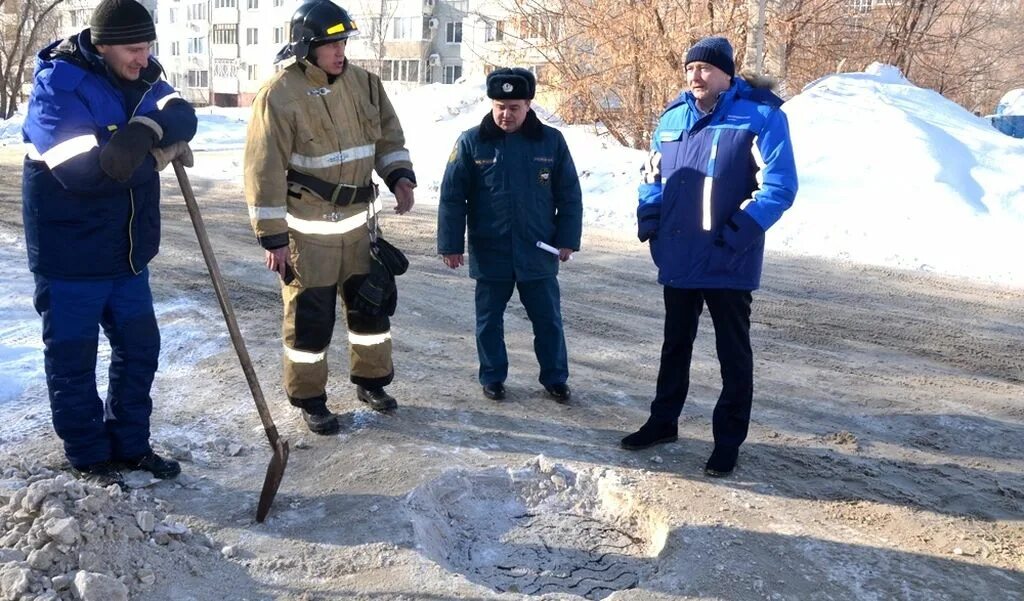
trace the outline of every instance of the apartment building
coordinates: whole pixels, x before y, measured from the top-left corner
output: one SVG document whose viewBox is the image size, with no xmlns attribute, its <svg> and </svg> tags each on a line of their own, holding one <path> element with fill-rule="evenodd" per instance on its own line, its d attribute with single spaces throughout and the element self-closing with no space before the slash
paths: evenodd
<svg viewBox="0 0 1024 601">
<path fill-rule="evenodd" d="M 351 61 L 380 75 L 390 93 L 425 84 L 451 84 L 464 77 L 481 81 L 494 67 L 514 64 L 534 69 L 542 83 L 546 59 L 531 47 L 553 25 L 541 18 L 523 17 L 508 0 L 343 0 L 339 2 L 353 17 L 361 33 L 350 40 L 347 53 Z M 301 0 L 140 0 L 154 15 L 157 33 L 154 54 L 164 67 L 168 81 L 195 105 L 249 106 L 264 80 L 275 72 L 274 56 L 289 39 L 289 21 Z M 62 6 L 61 35 L 70 35 L 86 27 L 98 0 L 68 0 Z"/>
</svg>

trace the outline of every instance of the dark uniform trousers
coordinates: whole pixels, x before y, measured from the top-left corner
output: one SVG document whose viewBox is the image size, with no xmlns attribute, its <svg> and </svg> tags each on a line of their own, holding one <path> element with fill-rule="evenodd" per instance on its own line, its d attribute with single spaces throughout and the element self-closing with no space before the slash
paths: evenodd
<svg viewBox="0 0 1024 601">
<path fill-rule="evenodd" d="M 663 346 L 656 395 L 651 407 L 652 418 L 658 421 L 676 423 L 682 411 L 689 387 L 689 374 L 693 345 L 698 329 L 699 318 L 706 302 L 713 321 L 723 386 L 713 414 L 713 435 L 716 446 L 738 448 L 747 436 L 752 402 L 753 384 L 753 364 L 749 333 L 752 296 L 750 291 L 722 289 L 684 289 L 664 287 L 664 297 L 666 312 Z"/>
<path fill-rule="evenodd" d="M 560 307 L 560 293 L 556 277 L 552 277 L 526 281 L 476 279 L 475 295 L 476 317 L 476 340 L 480 365 L 479 380 L 482 385 L 506 381 L 508 369 L 508 359 L 504 338 L 504 312 L 515 288 L 519 289 L 519 296 L 533 327 L 535 352 L 540 368 L 539 382 L 546 386 L 567 382 L 568 374 L 568 363 Z"/>
<path fill-rule="evenodd" d="M 148 268 L 137 275 L 108 280 L 64 280 L 35 275 L 34 307 L 43 320 L 44 362 L 54 429 L 63 442 L 66 455 L 74 467 L 80 468 L 105 461 L 130 459 L 152 451 L 149 443 L 152 406 L 150 393 L 159 358 L 160 338 L 149 283 Z M 106 403 L 99 398 L 96 381 L 98 337 L 100 326 L 108 338 L 111 350 Z"/>
</svg>

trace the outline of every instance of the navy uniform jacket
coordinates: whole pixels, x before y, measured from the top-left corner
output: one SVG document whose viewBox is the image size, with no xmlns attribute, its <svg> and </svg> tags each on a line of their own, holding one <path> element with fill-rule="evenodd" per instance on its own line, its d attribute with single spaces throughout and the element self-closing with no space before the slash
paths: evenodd
<svg viewBox="0 0 1024 601">
<path fill-rule="evenodd" d="M 644 180 L 639 189 L 638 223 L 641 231 L 652 231 L 650 248 L 662 285 L 676 288 L 753 290 L 759 287 L 764 253 L 764 234 L 793 203 L 798 185 L 793 151 L 786 115 L 781 109 L 782 101 L 768 90 L 755 88 L 737 76 L 729 89 L 722 94 L 710 115 L 699 112 L 694 96 L 688 91 L 665 110 L 653 135 L 651 156 L 644 170 Z"/>
<path fill-rule="evenodd" d="M 496 125 L 489 112 L 479 126 L 469 129 L 461 135 L 449 160 L 442 183 L 438 214 L 438 253 L 443 254 L 463 254 L 467 223 L 471 278 L 527 281 L 558 275 L 558 257 L 536 247 L 536 242 L 542 241 L 556 248 L 579 250 L 582 226 L 582 195 L 576 170 L 566 142 L 559 131 L 540 122 L 534 111 L 530 110 L 522 127 L 515 134 L 507 134 Z"/>
<path fill-rule="evenodd" d="M 51 44 L 39 53 L 23 134 L 29 147 L 23 171 L 23 211 L 30 270 L 43 276 L 61 279 L 108 279 L 139 274 L 158 251 L 160 235 L 159 180 L 151 154 L 124 184 L 107 176 L 100 167 L 99 153 L 118 127 L 124 127 L 132 116 L 144 116 L 156 122 L 164 131 L 157 147 L 190 140 L 196 132 L 196 113 L 161 76 L 162 68 L 152 57 L 136 82 L 123 81 L 110 72 L 90 40 L 88 29 L 71 38 Z"/>
</svg>

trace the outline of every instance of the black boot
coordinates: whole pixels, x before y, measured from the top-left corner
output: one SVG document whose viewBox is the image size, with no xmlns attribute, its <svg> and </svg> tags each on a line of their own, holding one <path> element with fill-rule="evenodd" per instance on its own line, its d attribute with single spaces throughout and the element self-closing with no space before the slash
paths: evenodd
<svg viewBox="0 0 1024 601">
<path fill-rule="evenodd" d="M 482 388 L 484 396 L 492 400 L 498 401 L 506 398 L 506 392 L 505 388 L 501 382 L 495 382 L 493 383 L 485 384 Z"/>
<path fill-rule="evenodd" d="M 645 449 L 660 444 L 677 441 L 677 424 L 655 421 L 651 418 L 636 432 L 625 437 L 621 441 L 621 445 L 623 449 L 632 450 L 638 450 Z"/>
<path fill-rule="evenodd" d="M 162 479 L 169 479 L 174 478 L 179 475 L 181 470 L 180 465 L 177 461 L 162 458 L 151 450 L 143 455 L 130 459 L 126 459 L 121 462 L 125 469 L 131 471 L 138 470 L 150 472 L 155 478 Z"/>
<path fill-rule="evenodd" d="M 123 488 L 125 485 L 122 473 L 110 462 L 101 462 L 80 467 L 72 467 L 72 473 L 81 480 L 87 483 L 103 487 L 115 484 Z"/>
<path fill-rule="evenodd" d="M 337 433 L 340 429 L 340 424 L 336 415 L 329 410 L 326 405 L 326 396 L 323 395 L 308 399 L 291 399 L 293 405 L 298 406 L 301 410 L 303 419 L 311 432 L 322 435 L 331 435 Z"/>
<path fill-rule="evenodd" d="M 380 412 L 387 412 L 397 408 L 397 401 L 385 391 L 383 387 L 367 388 L 357 385 L 357 396 L 359 400 L 367 404 L 374 410 Z"/>
<path fill-rule="evenodd" d="M 738 448 L 716 446 L 705 467 L 704 473 L 711 477 L 725 477 L 730 475 L 735 468 L 738 457 Z"/>
<path fill-rule="evenodd" d="M 563 404 L 568 403 L 571 397 L 571 391 L 568 385 L 564 383 L 554 384 L 545 386 L 546 392 L 557 402 Z"/>
</svg>

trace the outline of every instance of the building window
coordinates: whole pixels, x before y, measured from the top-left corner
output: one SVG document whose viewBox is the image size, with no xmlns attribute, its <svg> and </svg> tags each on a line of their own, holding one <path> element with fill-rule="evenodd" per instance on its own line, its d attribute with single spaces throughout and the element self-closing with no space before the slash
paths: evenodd
<svg viewBox="0 0 1024 601">
<path fill-rule="evenodd" d="M 247 66 L 248 74 L 248 78 L 251 82 L 259 79 L 259 70 L 258 65 L 251 65 L 253 64 Z"/>
<path fill-rule="evenodd" d="M 151 54 L 155 56 L 159 56 L 159 44 L 156 40 L 152 44 L 151 50 Z"/>
<path fill-rule="evenodd" d="M 236 7 L 236 0 L 214 0 L 214 8 L 232 8 Z"/>
<path fill-rule="evenodd" d="M 207 20 L 207 5 L 204 3 L 193 3 L 188 6 L 187 11 L 187 19 L 190 21 L 196 20 L 201 21 Z"/>
<path fill-rule="evenodd" d="M 870 11 L 872 7 L 872 0 L 847 0 L 848 5 L 854 13 L 866 13 Z"/>
<path fill-rule="evenodd" d="M 283 0 L 273 0 L 273 5 L 274 7 L 278 7 L 283 6 Z"/>
<path fill-rule="evenodd" d="M 237 44 L 237 30 L 235 25 L 229 25 L 224 24 L 213 26 L 212 44 L 224 44 L 233 45 Z"/>
<path fill-rule="evenodd" d="M 462 43 L 462 21 L 457 22 L 448 22 L 446 25 L 446 43 Z"/>
<path fill-rule="evenodd" d="M 152 13 L 152 18 L 154 22 L 154 24 L 159 24 L 159 10 L 154 10 Z"/>
<path fill-rule="evenodd" d="M 462 77 L 462 65 L 446 65 L 444 68 L 444 76 L 443 83 L 448 84 L 452 84 Z"/>
<path fill-rule="evenodd" d="M 246 35 L 247 45 L 254 45 L 258 44 L 258 28 L 247 28 Z"/>
<path fill-rule="evenodd" d="M 171 56 L 180 56 L 180 42 L 174 40 L 171 44 Z"/>
<path fill-rule="evenodd" d="M 422 17 L 416 16 L 414 17 L 396 17 L 392 19 L 392 39 L 401 40 L 423 39 L 416 36 L 422 36 L 423 32 Z"/>
<path fill-rule="evenodd" d="M 504 21 L 496 21 L 486 23 L 485 36 L 485 41 L 488 42 L 502 41 L 504 37 Z"/>
<path fill-rule="evenodd" d="M 250 10 L 257 10 L 259 6 L 259 0 L 248 0 L 247 7 Z"/>
<path fill-rule="evenodd" d="M 273 43 L 278 44 L 284 43 L 284 27 L 275 27 L 273 31 Z"/>
<path fill-rule="evenodd" d="M 177 20 L 178 8 L 173 8 L 173 7 L 169 9 L 169 22 L 172 24 L 177 22 Z"/>
<path fill-rule="evenodd" d="M 380 76 L 383 81 L 413 82 L 419 83 L 420 60 L 383 60 Z"/>
<path fill-rule="evenodd" d="M 197 88 L 208 88 L 208 71 L 204 70 L 188 70 L 188 87 Z"/>
<path fill-rule="evenodd" d="M 206 38 L 198 37 L 196 38 L 189 38 L 188 43 L 188 54 L 206 54 Z"/>
</svg>

